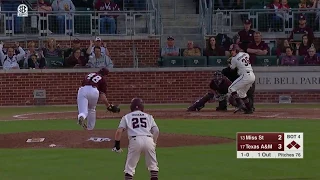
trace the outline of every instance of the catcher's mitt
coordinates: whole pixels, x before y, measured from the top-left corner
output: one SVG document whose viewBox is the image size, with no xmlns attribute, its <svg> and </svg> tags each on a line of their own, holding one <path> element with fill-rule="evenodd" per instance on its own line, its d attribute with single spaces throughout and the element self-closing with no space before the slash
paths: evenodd
<svg viewBox="0 0 320 180">
<path fill-rule="evenodd" d="M 118 106 L 111 104 L 110 104 L 108 108 L 107 106 L 107 110 L 110 112 L 115 113 L 119 113 L 120 112 L 120 108 Z"/>
</svg>

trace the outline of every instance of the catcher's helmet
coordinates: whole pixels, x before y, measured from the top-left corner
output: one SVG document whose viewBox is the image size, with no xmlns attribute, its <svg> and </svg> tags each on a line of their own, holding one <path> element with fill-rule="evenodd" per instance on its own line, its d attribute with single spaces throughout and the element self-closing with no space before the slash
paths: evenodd
<svg viewBox="0 0 320 180">
<path fill-rule="evenodd" d="M 131 100 L 131 104 L 130 106 L 131 112 L 138 110 L 143 111 L 144 109 L 144 105 L 142 99 L 138 98 L 134 98 Z"/>
<path fill-rule="evenodd" d="M 223 75 L 221 71 L 219 69 L 218 71 L 214 72 L 213 77 L 213 79 L 222 79 L 223 77 Z"/>
<path fill-rule="evenodd" d="M 104 67 L 102 68 L 98 71 L 98 75 L 99 74 L 103 76 L 108 75 L 109 71 L 107 68 Z"/>
</svg>

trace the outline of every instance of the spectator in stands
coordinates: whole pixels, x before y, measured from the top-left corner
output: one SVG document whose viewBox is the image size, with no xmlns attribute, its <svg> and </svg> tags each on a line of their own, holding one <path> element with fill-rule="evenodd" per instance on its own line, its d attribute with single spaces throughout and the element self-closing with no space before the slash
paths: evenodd
<svg viewBox="0 0 320 180">
<path fill-rule="evenodd" d="M 199 48 L 198 47 L 194 47 L 194 42 L 192 41 L 188 41 L 187 48 L 188 46 L 188 48 L 184 50 L 183 55 L 184 56 L 201 56 L 201 52 Z"/>
<path fill-rule="evenodd" d="M 87 65 L 88 60 L 86 60 L 84 56 L 81 56 L 82 51 L 80 50 L 82 49 L 78 48 L 73 51 L 71 56 L 65 61 L 65 65 L 63 66 L 71 68 L 72 67 L 78 68 L 81 67 L 85 67 L 86 63 Z"/>
<path fill-rule="evenodd" d="M 42 51 L 36 50 L 35 44 L 36 43 L 32 41 L 28 43 L 28 50 L 26 52 L 25 56 L 25 60 L 24 67 L 31 67 L 28 64 L 29 60 L 31 56 L 31 55 L 35 55 L 37 59 L 44 59 L 44 56 Z"/>
<path fill-rule="evenodd" d="M 271 22 L 271 27 L 270 31 L 275 31 L 275 32 L 279 31 L 282 26 L 283 16 L 280 10 L 281 9 L 281 5 L 279 0 L 273 0 L 273 1 L 268 7 L 268 9 L 270 9 L 274 10 L 275 14 L 270 14 L 269 22 Z"/>
<path fill-rule="evenodd" d="M 0 44 L 0 60 L 4 70 L 15 69 L 20 69 L 19 62 L 24 60 L 25 55 L 25 51 L 20 46 L 18 42 L 15 43 L 15 48 L 10 47 L 7 49 L 7 53 L 6 56 L 3 52 L 3 43 Z M 16 48 L 18 48 L 19 52 L 19 54 L 14 54 L 15 51 L 13 50 Z"/>
<path fill-rule="evenodd" d="M 116 34 L 116 18 L 119 16 L 117 15 L 106 15 L 105 13 L 101 13 L 104 14 L 100 16 L 100 34 Z M 98 11 L 105 11 L 103 12 L 112 11 L 120 11 L 120 9 L 116 3 L 112 2 L 110 1 L 112 0 L 98 0 L 95 5 L 95 9 Z M 108 25 L 108 29 L 107 27 Z"/>
<path fill-rule="evenodd" d="M 240 41 L 242 48 L 245 52 L 247 52 L 247 48 L 248 44 L 249 44 L 254 41 L 254 33 L 255 31 L 251 29 L 251 21 L 248 19 L 244 21 L 244 29 L 238 32 L 238 34 L 240 37 Z"/>
<path fill-rule="evenodd" d="M 179 56 L 179 53 L 180 49 L 174 45 L 174 38 L 171 36 L 170 35 L 167 39 L 167 46 L 163 48 L 162 48 L 161 52 L 161 56 Z"/>
<path fill-rule="evenodd" d="M 247 52 L 250 54 L 250 60 L 251 64 L 254 64 L 255 62 L 256 56 L 266 56 L 268 54 L 269 50 L 269 48 L 267 44 L 263 41 L 262 40 L 262 36 L 260 32 L 255 32 L 254 35 L 254 42 L 250 43 L 248 46 Z"/>
<path fill-rule="evenodd" d="M 28 61 L 28 69 L 41 69 L 45 68 L 46 62 L 44 58 L 39 58 L 34 54 L 33 54 L 29 56 Z"/>
<path fill-rule="evenodd" d="M 311 40 L 311 44 L 314 38 L 314 34 L 312 29 L 311 28 L 306 26 L 306 20 L 305 16 L 301 14 L 299 17 L 299 27 L 293 29 L 289 38 L 290 41 L 293 41 L 293 34 L 306 34 L 308 35 L 308 39 Z"/>
<path fill-rule="evenodd" d="M 226 52 L 220 47 L 216 44 L 216 38 L 214 37 L 210 37 L 207 42 L 206 49 L 204 53 L 205 56 L 226 56 Z"/>
<path fill-rule="evenodd" d="M 286 55 L 286 49 L 287 47 L 291 47 L 288 40 L 286 39 L 282 40 L 284 41 L 279 41 L 281 42 L 277 45 L 276 54 L 278 57 Z"/>
<path fill-rule="evenodd" d="M 302 43 L 296 43 L 296 55 L 302 56 L 306 56 L 308 53 L 308 49 L 313 45 L 309 39 L 308 38 L 308 34 L 307 36 L 306 34 L 302 36 Z"/>
<path fill-rule="evenodd" d="M 33 11 L 34 10 L 35 10 L 39 12 L 41 17 L 44 17 L 48 15 L 46 14 L 52 11 L 52 9 L 51 5 L 43 0 L 38 0 L 36 3 L 32 4 Z M 39 29 L 46 29 L 47 27 L 47 21 L 43 19 L 40 19 L 40 24 L 41 28 Z M 48 32 L 50 34 L 52 33 L 49 29 Z M 50 18 L 50 17 L 51 16 L 47 17 Z M 50 24 L 50 19 L 49 22 Z"/>
<path fill-rule="evenodd" d="M 56 18 L 57 18 L 58 26 L 58 33 L 60 34 L 64 34 L 66 29 L 70 31 L 67 34 L 71 35 L 72 24 L 73 14 L 75 10 L 75 7 L 72 1 L 70 0 L 54 0 L 52 4 L 52 7 L 53 11 L 59 11 L 59 12 Z M 65 23 L 68 26 L 66 27 L 65 28 Z"/>
<path fill-rule="evenodd" d="M 100 47 L 101 51 L 101 53 L 106 55 L 110 57 L 110 54 L 107 48 L 107 46 L 105 42 L 102 43 L 102 41 L 100 37 L 96 37 L 94 42 L 92 41 L 90 41 L 90 45 L 86 52 L 88 56 L 89 55 L 92 55 L 94 51 L 95 46 L 96 47 Z"/>
<path fill-rule="evenodd" d="M 72 48 L 68 48 L 64 53 L 64 58 L 66 59 L 70 57 L 76 49 L 80 49 L 81 51 L 80 56 L 82 56 L 86 59 L 88 60 L 89 56 L 90 55 L 87 55 L 86 51 L 88 50 L 86 49 L 81 49 L 80 44 L 80 40 L 76 38 L 76 39 L 73 40 L 72 44 Z"/>
<path fill-rule="evenodd" d="M 315 50 L 314 46 L 311 46 L 308 50 L 308 54 L 305 56 L 303 64 L 306 65 L 320 65 L 320 59 L 318 55 L 316 53 L 316 48 Z"/>
<path fill-rule="evenodd" d="M 1 11 L 11 11 L 10 13 L 6 13 L 7 18 L 8 17 L 13 17 L 11 16 L 15 14 L 16 14 L 18 6 L 24 1 L 20 0 L 1 0 Z M 12 24 L 14 23 L 14 33 L 21 33 L 22 31 L 22 19 L 24 18 L 18 17 L 15 15 L 13 21 L 11 20 L 7 20 L 6 23 L 6 29 L 9 30 L 13 30 Z M 12 13 L 13 12 L 15 13 Z"/>
<path fill-rule="evenodd" d="M 291 47 L 287 46 L 286 48 L 285 46 L 286 51 L 286 55 L 281 58 L 281 65 L 284 66 L 295 66 L 299 65 L 299 62 L 296 56 L 293 55 L 293 49 Z"/>
<path fill-rule="evenodd" d="M 60 45 L 58 44 L 57 46 L 55 39 L 51 38 L 49 39 L 48 40 L 46 45 L 47 46 L 42 49 L 44 57 L 50 57 L 48 58 L 55 57 L 62 57 L 62 50 L 60 49 Z"/>
<path fill-rule="evenodd" d="M 112 60 L 107 56 L 101 53 L 101 48 L 99 47 L 94 47 L 94 52 L 89 58 L 89 60 L 86 66 L 92 68 L 103 68 L 101 67 L 113 68 L 114 65 L 113 64 Z"/>
</svg>

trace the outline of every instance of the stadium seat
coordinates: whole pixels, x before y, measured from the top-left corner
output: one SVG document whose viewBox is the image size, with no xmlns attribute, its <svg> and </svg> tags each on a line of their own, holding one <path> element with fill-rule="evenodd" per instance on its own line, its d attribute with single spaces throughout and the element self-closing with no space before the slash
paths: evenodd
<svg viewBox="0 0 320 180">
<path fill-rule="evenodd" d="M 299 62 L 299 66 L 301 64 L 304 64 L 304 57 L 306 56 L 297 56 Z"/>
<path fill-rule="evenodd" d="M 207 57 L 203 56 L 191 56 L 187 57 L 184 57 L 184 63 L 186 67 L 206 67 L 207 65 Z"/>
<path fill-rule="evenodd" d="M 46 67 L 51 68 L 59 68 L 63 67 L 64 63 L 64 59 L 61 57 L 52 57 L 48 58 L 44 58 L 46 59 Z"/>
<path fill-rule="evenodd" d="M 278 64 L 278 60 L 277 56 L 256 56 L 256 60 L 255 65 L 258 66 L 277 66 Z"/>
<path fill-rule="evenodd" d="M 179 56 L 167 56 L 162 58 L 162 63 L 163 67 L 184 67 L 184 61 L 183 57 Z"/>
<path fill-rule="evenodd" d="M 186 48 L 181 48 L 179 53 L 181 57 L 182 55 L 183 57 L 183 53 Z"/>
<path fill-rule="evenodd" d="M 209 56 L 208 59 L 208 66 L 227 66 L 228 63 L 227 62 L 228 57 L 224 56 Z"/>
</svg>

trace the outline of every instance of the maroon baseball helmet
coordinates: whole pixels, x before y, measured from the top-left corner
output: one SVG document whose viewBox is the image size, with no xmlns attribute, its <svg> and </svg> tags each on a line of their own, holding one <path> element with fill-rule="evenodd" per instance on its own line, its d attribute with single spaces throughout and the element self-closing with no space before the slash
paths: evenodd
<svg viewBox="0 0 320 180">
<path fill-rule="evenodd" d="M 229 49 L 229 51 L 234 51 L 239 52 L 240 50 L 239 46 L 236 44 L 232 44 Z"/>
<path fill-rule="evenodd" d="M 103 76 L 108 75 L 109 71 L 107 68 L 104 67 L 102 68 L 98 71 L 98 75 L 99 74 Z"/>
<path fill-rule="evenodd" d="M 139 110 L 142 111 L 144 110 L 144 106 L 143 102 L 141 98 L 133 98 L 131 101 L 130 107 L 131 111 L 131 112 Z"/>
</svg>

